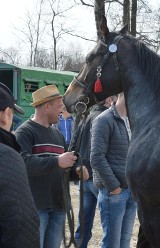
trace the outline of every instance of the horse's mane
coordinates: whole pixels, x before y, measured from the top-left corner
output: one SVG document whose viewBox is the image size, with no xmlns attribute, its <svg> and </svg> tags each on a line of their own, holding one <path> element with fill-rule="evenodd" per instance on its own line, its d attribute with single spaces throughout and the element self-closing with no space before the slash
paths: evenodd
<svg viewBox="0 0 160 248">
<path fill-rule="evenodd" d="M 138 64 L 141 69 L 144 73 L 146 80 L 149 80 L 151 85 L 154 87 L 154 90 L 160 90 L 160 56 L 159 56 L 153 51 L 149 48 L 141 41 L 136 40 L 136 43 L 135 43 L 137 55 L 138 60 Z"/>
</svg>

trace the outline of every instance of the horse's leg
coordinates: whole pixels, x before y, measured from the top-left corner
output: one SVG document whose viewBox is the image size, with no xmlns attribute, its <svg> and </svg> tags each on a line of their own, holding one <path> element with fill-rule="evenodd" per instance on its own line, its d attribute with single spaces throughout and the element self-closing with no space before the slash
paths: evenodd
<svg viewBox="0 0 160 248">
<path fill-rule="evenodd" d="M 160 209 L 153 206 L 154 207 L 150 207 L 146 206 L 148 207 L 143 207 L 143 211 L 142 209 L 138 209 L 138 213 L 139 219 L 143 229 L 145 235 L 144 234 L 144 237 L 142 233 L 142 238 L 146 244 L 147 246 L 144 248 L 159 248 L 160 246 Z M 147 239 L 145 241 L 145 236 L 146 236 Z M 148 239 L 148 243 L 147 241 Z M 150 247 L 149 245 L 150 243 Z M 140 248 L 140 246 L 138 247 Z"/>
<path fill-rule="evenodd" d="M 142 228 L 140 224 L 139 230 L 137 244 L 136 248 L 151 248 L 151 247 L 147 239 L 145 234 L 144 233 Z"/>
</svg>

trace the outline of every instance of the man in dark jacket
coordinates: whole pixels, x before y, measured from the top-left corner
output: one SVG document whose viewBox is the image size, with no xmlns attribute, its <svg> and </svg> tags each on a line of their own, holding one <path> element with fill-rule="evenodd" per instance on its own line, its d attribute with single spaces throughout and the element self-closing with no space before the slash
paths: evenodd
<svg viewBox="0 0 160 248">
<path fill-rule="evenodd" d="M 26 164 L 31 189 L 36 206 L 37 207 L 40 220 L 40 248 L 58 248 L 60 247 L 63 235 L 63 228 L 66 214 L 64 204 L 62 185 L 65 168 L 71 168 L 75 162 L 77 158 L 74 154 L 74 152 L 66 152 L 66 145 L 64 137 L 62 133 L 50 125 L 57 123 L 59 114 L 60 114 L 63 106 L 62 97 L 55 85 L 49 85 L 39 89 L 32 94 L 33 98 L 32 106 L 35 107 L 35 115 L 30 119 L 23 123 L 16 131 L 16 136 L 19 143 L 21 144 L 22 148 L 21 154 Z M 80 174 L 80 168 L 75 168 L 75 177 L 78 178 Z M 87 169 L 83 167 L 84 175 L 84 179 L 88 177 Z"/>
<path fill-rule="evenodd" d="M 101 114 L 93 121 L 91 143 L 91 165 L 97 174 L 98 176 L 94 182 L 96 186 L 99 190 L 98 199 L 99 206 L 103 231 L 102 248 L 129 248 L 136 211 L 136 203 L 128 187 L 125 174 L 126 159 L 128 150 L 129 142 L 131 135 L 128 119 L 126 115 L 126 110 L 124 97 L 123 93 L 118 95 L 118 99 L 115 105 L 112 105 L 109 110 L 105 111 Z"/>
<path fill-rule="evenodd" d="M 19 144 L 17 143 L 14 135 L 9 132 L 12 122 L 13 114 L 14 110 L 18 111 L 21 114 L 23 114 L 23 110 L 19 106 L 15 105 L 13 96 L 10 90 L 4 84 L 0 83 L 0 248 L 39 248 L 39 221 L 35 206 L 30 189 L 27 174 L 26 167 L 22 158 L 19 154 L 20 148 Z"/>
<path fill-rule="evenodd" d="M 112 101 L 116 101 L 116 96 L 112 96 L 114 97 L 109 97 L 107 98 L 97 106 L 91 112 L 86 119 L 85 123 L 84 124 L 82 133 L 80 146 L 79 151 L 80 156 L 81 154 L 82 164 L 86 166 L 89 172 L 89 179 L 84 182 L 83 183 L 83 198 L 84 206 L 83 204 L 84 216 L 84 226 L 83 239 L 81 243 L 80 248 L 87 248 L 89 240 L 91 239 L 92 235 L 92 230 L 93 224 L 96 208 L 97 202 L 98 190 L 93 183 L 93 179 L 92 170 L 90 163 L 90 153 L 91 133 L 92 121 L 101 113 L 105 110 L 111 106 Z M 80 221 L 80 211 L 79 214 L 79 219 L 77 228 L 75 234 L 75 238 L 78 244 L 80 242 L 82 234 L 81 232 L 82 228 Z M 81 129 L 81 126 L 78 128 Z M 76 140 L 78 140 L 78 137 L 77 138 Z"/>
</svg>

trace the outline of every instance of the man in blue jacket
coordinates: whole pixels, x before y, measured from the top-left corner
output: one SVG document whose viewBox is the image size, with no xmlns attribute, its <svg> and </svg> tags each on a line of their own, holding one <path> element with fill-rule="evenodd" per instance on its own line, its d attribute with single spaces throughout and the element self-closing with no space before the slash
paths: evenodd
<svg viewBox="0 0 160 248">
<path fill-rule="evenodd" d="M 63 106 L 62 109 L 61 113 L 58 120 L 58 123 L 57 123 L 53 126 L 56 127 L 63 135 L 65 139 L 65 141 L 67 145 L 68 148 L 72 137 L 72 136 L 74 129 L 75 117 L 74 117 L 68 112 L 67 111 L 65 106 Z"/>
<path fill-rule="evenodd" d="M 98 196 L 98 200 L 101 218 L 101 222 L 103 230 L 102 248 L 129 248 L 136 211 L 136 203 L 128 187 L 125 174 L 126 160 L 131 133 L 126 110 L 124 96 L 122 92 L 118 97 L 117 103 L 101 114 L 93 121 L 91 143 L 91 165 L 97 176 L 94 180 L 94 182 L 99 191 Z"/>
</svg>

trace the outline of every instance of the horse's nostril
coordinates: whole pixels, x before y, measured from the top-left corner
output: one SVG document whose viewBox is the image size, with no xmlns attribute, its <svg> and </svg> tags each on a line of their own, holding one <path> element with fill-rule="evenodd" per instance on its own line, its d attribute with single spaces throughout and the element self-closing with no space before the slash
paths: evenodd
<svg viewBox="0 0 160 248">
<path fill-rule="evenodd" d="M 79 100 L 80 102 L 84 102 L 86 104 L 90 103 L 89 102 L 89 98 L 83 94 L 79 96 Z"/>
<path fill-rule="evenodd" d="M 83 102 L 79 102 L 75 105 L 75 109 L 77 113 L 82 113 L 82 114 L 86 112 L 87 108 L 87 105 Z"/>
</svg>

